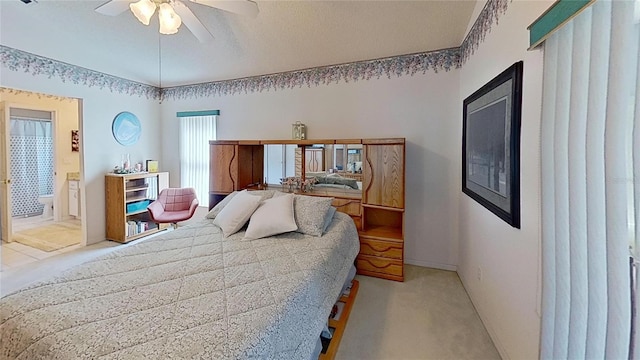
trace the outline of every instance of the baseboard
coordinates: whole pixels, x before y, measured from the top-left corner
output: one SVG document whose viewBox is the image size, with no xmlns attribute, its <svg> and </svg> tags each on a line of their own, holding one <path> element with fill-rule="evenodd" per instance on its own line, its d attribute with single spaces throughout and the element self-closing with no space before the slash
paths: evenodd
<svg viewBox="0 0 640 360">
<path fill-rule="evenodd" d="M 457 271 L 457 266 L 455 265 L 432 262 L 417 260 L 404 258 L 404 263 L 407 264 L 419 266 L 438 269 L 452 271 Z"/>
<path fill-rule="evenodd" d="M 466 292 L 470 299 L 475 310 L 488 333 L 496 348 L 500 356 L 504 360 L 509 360 L 511 359 L 506 350 L 502 344 L 497 334 L 494 330 L 486 320 L 486 317 L 476 304 L 478 303 L 474 299 L 473 295 L 470 293 L 465 285 L 466 281 L 460 272 L 458 272 L 458 277 L 459 277 Z"/>
</svg>

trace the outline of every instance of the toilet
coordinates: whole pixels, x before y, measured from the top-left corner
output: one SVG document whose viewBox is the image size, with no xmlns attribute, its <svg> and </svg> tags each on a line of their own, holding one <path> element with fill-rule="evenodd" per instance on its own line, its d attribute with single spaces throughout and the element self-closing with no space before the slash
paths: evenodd
<svg viewBox="0 0 640 360">
<path fill-rule="evenodd" d="M 37 198 L 39 203 L 44 205 L 42 216 L 43 219 L 48 219 L 53 217 L 53 194 L 49 194 L 45 195 L 41 195 Z"/>
</svg>

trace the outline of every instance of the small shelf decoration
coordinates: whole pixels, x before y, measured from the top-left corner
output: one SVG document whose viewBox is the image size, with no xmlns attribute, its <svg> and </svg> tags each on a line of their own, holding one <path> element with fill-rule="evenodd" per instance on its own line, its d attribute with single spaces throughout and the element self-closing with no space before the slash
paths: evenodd
<svg viewBox="0 0 640 360">
<path fill-rule="evenodd" d="M 299 177 L 288 177 L 284 178 L 281 178 L 280 184 L 283 185 L 283 189 L 287 192 L 295 192 L 296 190 L 300 190 L 303 192 L 308 192 L 314 189 L 314 185 L 319 181 L 314 177 L 305 179 L 304 181 Z"/>
<path fill-rule="evenodd" d="M 112 123 L 112 132 L 116 141 L 122 145 L 126 146 L 135 144 L 139 139 L 141 135 L 141 124 L 137 116 L 130 112 L 125 111 L 117 114 Z"/>
<path fill-rule="evenodd" d="M 292 124 L 292 139 L 297 140 L 303 140 L 307 138 L 306 133 L 306 125 L 302 123 L 299 121 L 295 122 L 297 123 Z"/>
<path fill-rule="evenodd" d="M 121 159 L 120 165 L 114 167 L 113 173 L 118 174 L 130 174 L 146 172 L 147 171 L 143 171 L 143 165 L 141 162 L 134 164 L 131 163 L 129 154 L 122 154 Z M 157 170 L 157 165 L 156 168 Z"/>
<path fill-rule="evenodd" d="M 71 136 L 72 140 L 71 145 L 71 151 L 74 152 L 79 152 L 79 134 L 78 130 L 71 130 Z"/>
<path fill-rule="evenodd" d="M 294 177 L 289 177 L 285 178 L 282 178 L 280 183 L 283 185 L 283 189 L 287 192 L 293 192 L 298 186 L 298 178 Z"/>
<path fill-rule="evenodd" d="M 156 160 L 146 160 L 146 168 L 148 172 L 153 173 L 158 172 L 159 162 Z"/>
</svg>

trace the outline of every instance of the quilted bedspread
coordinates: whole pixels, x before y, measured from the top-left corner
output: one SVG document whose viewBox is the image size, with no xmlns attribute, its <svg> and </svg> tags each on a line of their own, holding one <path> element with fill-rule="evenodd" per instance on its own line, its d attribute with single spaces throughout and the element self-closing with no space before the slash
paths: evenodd
<svg viewBox="0 0 640 360">
<path fill-rule="evenodd" d="M 0 358 L 5 359 L 100 359 L 170 358 L 245 359 L 249 358 L 308 359 L 359 250 L 357 231 L 351 219 L 346 214 L 336 213 L 328 233 L 321 237 L 313 237 L 297 233 L 289 233 L 258 240 L 242 240 L 244 231 L 223 239 L 220 229 L 208 219 L 122 248 L 71 269 L 56 278 L 36 284 L 0 299 Z"/>
</svg>

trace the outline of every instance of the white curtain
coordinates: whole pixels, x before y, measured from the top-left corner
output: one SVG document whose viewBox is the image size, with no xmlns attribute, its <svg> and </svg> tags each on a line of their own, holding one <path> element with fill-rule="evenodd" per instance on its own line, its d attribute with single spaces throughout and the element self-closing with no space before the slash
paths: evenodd
<svg viewBox="0 0 640 360">
<path fill-rule="evenodd" d="M 200 206 L 204 206 L 208 207 L 209 175 L 209 140 L 216 140 L 216 126 L 217 116 L 213 115 L 211 116 L 199 116 L 183 117 L 179 118 L 180 124 L 180 157 L 181 179 L 181 187 L 193 187 L 196 191 Z"/>
<path fill-rule="evenodd" d="M 12 216 L 24 216 L 41 214 L 44 206 L 38 202 L 39 195 L 53 194 L 53 188 L 54 166 L 53 151 L 52 122 L 48 112 L 49 120 L 27 118 L 11 116 L 10 121 L 10 170 L 12 177 Z"/>
<path fill-rule="evenodd" d="M 596 2 L 545 41 L 542 127 L 541 131 L 543 272 L 541 359 L 626 359 L 635 357 L 632 332 L 632 279 L 629 261 L 635 250 L 640 191 L 633 179 L 640 171 L 640 128 L 638 124 L 640 111 L 638 71 L 638 42 L 640 38 L 640 28 L 633 16 L 638 2 L 601 0 Z"/>
</svg>

